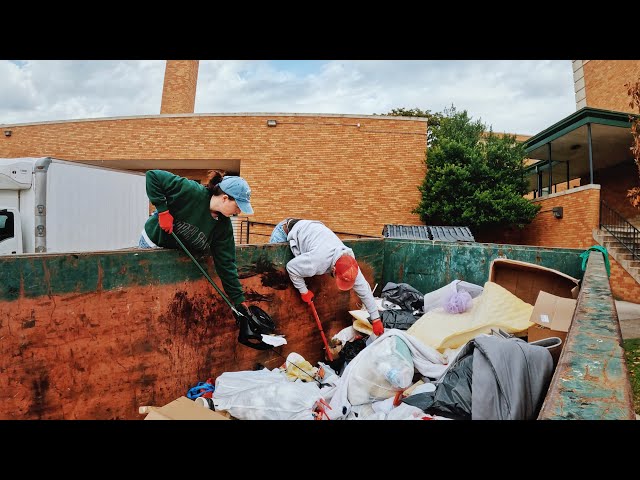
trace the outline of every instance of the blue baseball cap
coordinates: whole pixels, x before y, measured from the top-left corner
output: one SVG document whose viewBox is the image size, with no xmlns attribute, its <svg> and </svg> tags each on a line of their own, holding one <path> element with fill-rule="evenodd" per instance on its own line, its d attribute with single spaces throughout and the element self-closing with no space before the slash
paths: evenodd
<svg viewBox="0 0 640 480">
<path fill-rule="evenodd" d="M 287 219 L 284 219 L 277 224 L 272 232 L 270 238 L 269 243 L 276 243 L 287 242 L 287 235 L 284 230 L 283 227 Z"/>
<path fill-rule="evenodd" d="M 249 214 L 253 214 L 254 212 L 250 203 L 251 189 L 246 181 L 242 177 L 236 176 L 224 176 L 222 180 L 219 184 L 220 189 L 230 196 L 234 198 L 242 213 Z"/>
</svg>

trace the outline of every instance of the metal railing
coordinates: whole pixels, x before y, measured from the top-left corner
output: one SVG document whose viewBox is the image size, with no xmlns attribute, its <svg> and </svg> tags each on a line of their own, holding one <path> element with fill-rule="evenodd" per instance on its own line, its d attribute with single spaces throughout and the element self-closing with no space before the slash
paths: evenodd
<svg viewBox="0 0 640 480">
<path fill-rule="evenodd" d="M 609 233 L 624 247 L 629 251 L 634 259 L 640 261 L 640 231 L 617 212 L 610 207 L 607 203 L 601 200 L 600 205 L 600 229 L 606 230 Z"/>
<path fill-rule="evenodd" d="M 277 223 L 260 222 L 252 221 L 247 217 L 241 217 L 237 216 L 232 220 L 236 244 L 243 244 L 268 243 L 271 235 Z M 333 231 L 341 240 L 357 238 L 381 238 L 381 236 L 376 236 L 349 232 Z"/>
<path fill-rule="evenodd" d="M 235 243 L 238 244 L 245 244 L 249 243 L 250 233 L 248 218 L 244 217 L 235 216 L 231 217 L 234 235 Z"/>
</svg>

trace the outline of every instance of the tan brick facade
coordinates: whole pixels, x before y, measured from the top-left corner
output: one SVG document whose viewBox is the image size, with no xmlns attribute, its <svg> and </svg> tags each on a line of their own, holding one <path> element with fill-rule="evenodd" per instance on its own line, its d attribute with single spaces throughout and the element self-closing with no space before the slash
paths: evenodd
<svg viewBox="0 0 640 480">
<path fill-rule="evenodd" d="M 427 124 L 425 120 L 401 117 L 327 115 L 204 115 L 192 114 L 58 122 L 11 126 L 12 137 L 0 137 L 0 157 L 47 156 L 70 160 L 148 160 L 148 168 L 158 168 L 163 160 L 210 160 L 210 164 L 194 173 L 198 177 L 221 162 L 238 161 L 241 173 L 252 187 L 252 203 L 256 213 L 250 217 L 253 221 L 276 223 L 287 215 L 319 219 L 334 230 L 380 236 L 385 223 L 420 224 L 419 216 L 411 213 L 420 200 L 419 184 L 424 180 Z M 277 127 L 267 127 L 266 119 L 277 119 Z M 184 169 L 173 169 L 185 174 Z"/>
<path fill-rule="evenodd" d="M 594 244 L 592 229 L 598 228 L 599 216 L 600 189 L 590 185 L 569 191 L 553 194 L 534 201 L 542 206 L 535 219 L 522 232 L 521 240 L 523 244 L 554 247 L 586 249 Z M 563 219 L 556 219 L 551 210 L 558 206 L 563 207 Z"/>
<path fill-rule="evenodd" d="M 197 60 L 168 60 L 166 64 L 162 98 L 160 114 L 172 114 L 193 113 L 194 111 L 197 82 L 199 63 Z"/>
<path fill-rule="evenodd" d="M 583 63 L 586 98 L 587 107 L 599 108 L 616 111 L 633 112 L 628 103 L 630 99 L 624 86 L 626 82 L 636 81 L 640 76 L 640 60 L 590 60 Z"/>
<path fill-rule="evenodd" d="M 634 278 L 629 275 L 627 271 L 620 266 L 610 255 L 609 257 L 611 270 L 611 274 L 609 280 L 612 292 L 614 298 L 635 303 L 640 303 L 640 285 Z"/>
<path fill-rule="evenodd" d="M 533 200 L 533 202 L 541 205 L 541 209 L 531 223 L 521 230 L 515 229 L 506 229 L 489 238 L 483 238 L 479 240 L 487 242 L 534 245 L 563 248 L 587 248 L 594 244 L 592 229 L 598 228 L 599 214 L 600 191 L 599 186 L 589 185 L 574 189 L 562 191 L 554 194 Z M 563 219 L 555 218 L 552 211 L 553 207 L 563 207 Z"/>
</svg>

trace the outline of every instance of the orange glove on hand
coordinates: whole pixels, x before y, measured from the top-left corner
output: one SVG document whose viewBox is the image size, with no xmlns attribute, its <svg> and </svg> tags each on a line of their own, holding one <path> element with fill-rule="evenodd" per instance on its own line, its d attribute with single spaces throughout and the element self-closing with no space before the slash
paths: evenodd
<svg viewBox="0 0 640 480">
<path fill-rule="evenodd" d="M 381 319 L 378 318 L 372 322 L 373 332 L 376 336 L 381 336 L 384 332 L 384 328 Z"/>
<path fill-rule="evenodd" d="M 159 224 L 162 230 L 169 234 L 173 233 L 173 226 L 174 218 L 168 210 L 158 214 Z"/>
<path fill-rule="evenodd" d="M 310 290 L 303 294 L 301 294 L 301 296 L 302 300 L 307 303 L 310 304 L 313 300 L 314 295 Z"/>
</svg>

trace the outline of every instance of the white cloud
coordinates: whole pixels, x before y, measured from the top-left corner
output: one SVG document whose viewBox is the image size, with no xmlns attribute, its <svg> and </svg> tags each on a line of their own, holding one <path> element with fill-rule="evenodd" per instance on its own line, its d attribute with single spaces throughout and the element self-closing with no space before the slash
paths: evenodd
<svg viewBox="0 0 640 480">
<path fill-rule="evenodd" d="M 423 60 L 317 61 L 297 65 L 290 61 L 206 61 L 200 62 L 195 109 L 197 113 L 265 112 L 363 114 L 384 114 L 395 108 L 416 108 L 438 112 L 453 104 L 459 110 L 467 110 L 474 119 L 480 119 L 495 130 L 526 134 L 535 134 L 575 111 L 571 60 L 553 61 L 534 60 L 518 61 L 475 60 L 427 61 Z M 0 61 L 0 124 L 101 117 L 158 114 L 160 110 L 165 61 L 34 61 L 18 62 Z"/>
<path fill-rule="evenodd" d="M 0 65 L 0 123 L 17 123 L 116 116 L 159 114 L 164 71 L 164 61 L 28 61 L 19 66 L 12 62 L 2 61 Z"/>
</svg>

